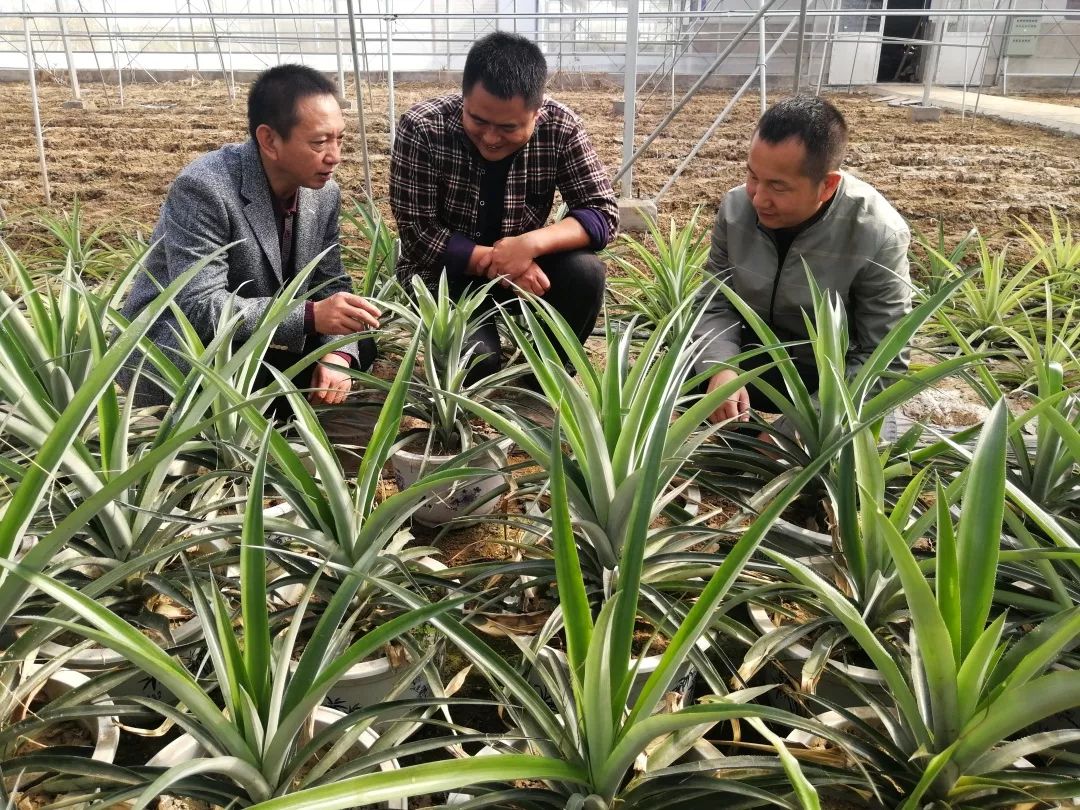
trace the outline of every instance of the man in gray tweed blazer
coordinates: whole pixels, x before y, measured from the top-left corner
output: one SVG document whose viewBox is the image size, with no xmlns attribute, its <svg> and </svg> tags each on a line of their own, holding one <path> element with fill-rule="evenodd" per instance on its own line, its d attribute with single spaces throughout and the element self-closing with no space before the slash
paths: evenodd
<svg viewBox="0 0 1080 810">
<path fill-rule="evenodd" d="M 377 307 L 354 294 L 341 260 L 338 242 L 340 195 L 332 174 L 340 160 L 344 123 L 332 83 L 319 73 L 302 65 L 280 65 L 259 74 L 248 95 L 249 140 L 203 155 L 187 166 L 171 186 L 152 236 L 154 246 L 134 282 L 123 313 L 133 319 L 174 278 L 217 249 L 235 242 L 224 255 L 206 265 L 181 291 L 175 301 L 206 344 L 212 339 L 222 309 L 232 297 L 243 318 L 234 340 L 248 339 L 266 308 L 295 274 L 323 251 L 327 251 L 297 295 L 318 288 L 307 302 L 299 302 L 277 330 L 265 361 L 283 370 L 307 353 L 336 338 L 379 326 Z M 368 367 L 374 358 L 374 343 L 368 338 L 328 353 L 294 380 L 298 387 L 312 389 L 309 399 L 316 404 L 343 403 L 352 381 L 341 366 Z M 178 324 L 171 312 L 165 311 L 148 335 L 185 372 L 188 366 L 179 355 Z M 144 374 L 134 394 L 138 406 L 167 404 L 172 397 Z M 268 370 L 257 385 L 271 381 Z"/>
</svg>

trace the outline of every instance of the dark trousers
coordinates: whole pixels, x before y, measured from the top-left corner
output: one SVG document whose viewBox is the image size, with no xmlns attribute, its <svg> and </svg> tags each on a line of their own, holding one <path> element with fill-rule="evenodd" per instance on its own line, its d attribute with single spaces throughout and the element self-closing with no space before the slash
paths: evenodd
<svg viewBox="0 0 1080 810">
<path fill-rule="evenodd" d="M 567 322 L 582 345 L 592 333 L 603 303 L 606 273 L 602 261 L 589 250 L 575 250 L 539 257 L 536 262 L 550 280 L 550 288 L 543 297 Z M 488 318 L 472 335 L 476 348 L 473 356 L 482 357 L 471 369 L 467 379 L 470 384 L 501 369 L 501 361 L 498 325 L 493 318 Z M 485 305 L 488 311 L 498 304 L 505 306 L 511 313 L 521 306 L 520 300 L 511 289 L 494 286 Z M 483 281 L 469 277 L 451 281 L 451 294 L 458 299 L 473 285 Z M 560 355 L 565 362 L 566 358 L 560 349 Z M 559 344 L 553 341 L 558 350 Z"/>
</svg>

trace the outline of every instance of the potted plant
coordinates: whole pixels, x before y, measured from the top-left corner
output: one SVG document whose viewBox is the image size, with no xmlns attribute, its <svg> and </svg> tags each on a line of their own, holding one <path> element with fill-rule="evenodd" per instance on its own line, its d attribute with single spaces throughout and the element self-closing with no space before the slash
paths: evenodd
<svg viewBox="0 0 1080 810">
<path fill-rule="evenodd" d="M 440 280 L 437 292 L 433 294 L 419 278 L 413 278 L 412 305 L 389 305 L 392 309 L 421 340 L 423 380 L 412 382 L 404 414 L 421 421 L 424 426 L 411 434 L 408 443 L 393 454 L 391 463 L 399 488 L 406 489 L 429 471 L 455 465 L 499 470 L 506 465 L 505 452 L 510 443 L 496 441 L 478 442 L 460 400 L 483 401 L 495 387 L 513 376 L 515 370 L 509 369 L 485 379 L 468 382 L 469 373 L 480 359 L 468 341 L 474 330 L 493 314 L 493 310 L 482 311 L 493 281 L 469 291 L 457 302 L 451 299 L 445 274 Z M 469 477 L 432 493 L 428 500 L 415 514 L 415 519 L 427 525 L 441 526 L 461 515 L 479 516 L 491 512 L 496 504 L 492 494 L 503 485 L 503 475 Z"/>
<path fill-rule="evenodd" d="M 161 793 L 192 796 L 223 804 L 236 800 L 248 805 L 295 791 L 298 786 L 336 780 L 333 768 L 379 715 L 379 709 L 355 712 L 339 720 L 305 744 L 303 732 L 331 686 L 344 671 L 398 635 L 461 603 L 461 599 L 416 608 L 383 624 L 344 647 L 339 631 L 348 614 L 348 604 L 365 574 L 349 570 L 330 604 L 322 611 L 295 668 L 290 665 L 314 587 L 309 589 L 275 640 L 265 592 L 266 558 L 263 548 L 262 498 L 271 429 L 254 464 L 242 534 L 241 563 L 241 639 L 237 637 L 230 609 L 217 589 L 192 587 L 192 595 L 223 705 L 214 702 L 183 661 L 172 657 L 107 608 L 69 587 L 14 564 L 0 561 L 9 575 L 21 577 L 82 617 L 80 623 L 56 620 L 57 624 L 123 653 L 136 667 L 160 681 L 180 702 L 180 708 L 144 697 L 133 701 L 180 723 L 194 739 L 202 754 L 161 769 L 95 772 L 104 798 L 116 802 L 134 799 L 134 808 L 145 807 Z M 412 729 L 399 721 L 389 729 L 385 738 L 372 744 L 358 765 L 361 770 L 395 758 L 395 747 Z M 315 757 L 317 765 L 305 775 L 301 768 Z M 330 741 L 330 752 L 320 750 Z"/>
<path fill-rule="evenodd" d="M 67 798 L 87 791 L 77 781 L 54 775 L 67 764 L 87 757 L 92 761 L 107 766 L 113 763 L 119 743 L 120 733 L 118 715 L 125 713 L 114 705 L 107 690 L 118 682 L 114 676 L 92 679 L 80 673 L 63 667 L 62 659 L 39 664 L 31 660 L 6 665 L 18 671 L 12 681 L 14 689 L 5 695 L 0 707 L 0 758 L 3 768 L 5 790 L 14 793 L 15 799 L 35 801 L 62 793 Z M 62 732 L 64 723 L 80 727 L 83 738 Z"/>
<path fill-rule="evenodd" d="M 627 234 L 622 234 L 617 247 L 611 248 L 604 254 L 624 272 L 609 279 L 609 288 L 618 302 L 618 313 L 625 320 L 627 315 L 634 326 L 653 331 L 661 328 L 672 312 L 680 311 L 683 319 L 694 318 L 694 310 L 681 307 L 683 302 L 694 299 L 702 285 L 704 268 L 710 246 L 706 238 L 708 231 L 697 224 L 702 208 L 697 207 L 684 227 L 678 229 L 673 218 L 666 236 L 657 223 L 651 219 L 645 220 L 652 246 Z M 668 333 L 671 339 L 681 334 L 681 328 Z M 613 318 L 616 313 L 609 310 L 608 317 Z M 620 252 L 619 247 L 628 249 Z"/>
<path fill-rule="evenodd" d="M 807 567 L 776 552 L 769 553 L 827 605 L 882 674 L 888 690 L 879 694 L 861 693 L 873 715 L 821 702 L 843 718 L 850 731 L 848 750 L 864 752 L 872 773 L 889 774 L 876 784 L 879 806 L 912 810 L 933 802 L 943 807 L 998 806 L 1043 798 L 1050 800 L 1080 796 L 1071 766 L 1045 763 L 1036 769 L 1017 767 L 1017 761 L 1080 740 L 1078 729 L 1045 732 L 1018 738 L 1014 735 L 1046 716 L 1080 706 L 1080 672 L 1056 669 L 1054 665 L 1080 634 L 1080 609 L 1072 606 L 1018 635 L 1008 633 L 1009 615 L 994 608 L 994 593 L 1003 553 L 1000 549 L 1006 490 L 1006 415 L 1004 403 L 998 403 L 992 411 L 973 454 L 966 498 L 954 526 L 948 496 L 939 484 L 936 501 L 936 554 L 932 560 L 919 562 L 909 540 L 880 509 L 873 513 L 871 531 L 880 532 L 895 561 L 911 623 L 910 634 L 882 639 L 842 593 Z"/>
</svg>

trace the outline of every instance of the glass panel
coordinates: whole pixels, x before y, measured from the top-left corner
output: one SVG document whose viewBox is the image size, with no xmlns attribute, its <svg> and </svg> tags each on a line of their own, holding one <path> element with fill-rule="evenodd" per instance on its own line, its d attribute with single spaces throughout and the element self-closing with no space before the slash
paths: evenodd
<svg viewBox="0 0 1080 810">
<path fill-rule="evenodd" d="M 881 31 L 881 17 L 866 15 L 841 16 L 839 23 L 839 32 L 844 33 L 860 33 L 864 32 L 877 33 Z M 841 10 L 875 10 L 883 8 L 883 0 L 841 0 Z"/>
</svg>

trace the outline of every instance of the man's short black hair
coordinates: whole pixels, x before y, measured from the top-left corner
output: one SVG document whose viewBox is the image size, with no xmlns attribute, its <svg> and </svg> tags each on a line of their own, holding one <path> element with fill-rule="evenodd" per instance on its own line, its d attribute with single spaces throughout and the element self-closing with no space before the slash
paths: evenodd
<svg viewBox="0 0 1080 810">
<path fill-rule="evenodd" d="M 807 155 L 802 172 L 816 183 L 822 181 L 828 172 L 839 170 L 845 154 L 847 143 L 847 125 L 841 113 L 834 105 L 817 97 L 800 95 L 778 103 L 766 111 L 760 118 L 756 132 L 758 138 L 770 144 L 777 144 L 791 137 L 797 137 L 805 146 Z"/>
<path fill-rule="evenodd" d="M 297 106 L 302 99 L 318 95 L 337 95 L 335 84 L 321 73 L 307 66 L 298 64 L 281 64 L 259 74 L 248 93 L 248 116 L 249 134 L 253 140 L 258 126 L 265 124 L 269 126 L 283 138 L 287 140 L 298 121 Z"/>
<path fill-rule="evenodd" d="M 496 31 L 476 41 L 469 51 L 463 68 L 462 95 L 467 95 L 479 80 L 490 94 L 504 100 L 522 97 L 528 110 L 538 109 L 542 101 L 547 75 L 546 61 L 539 47 L 525 37 L 501 31 Z"/>
</svg>

